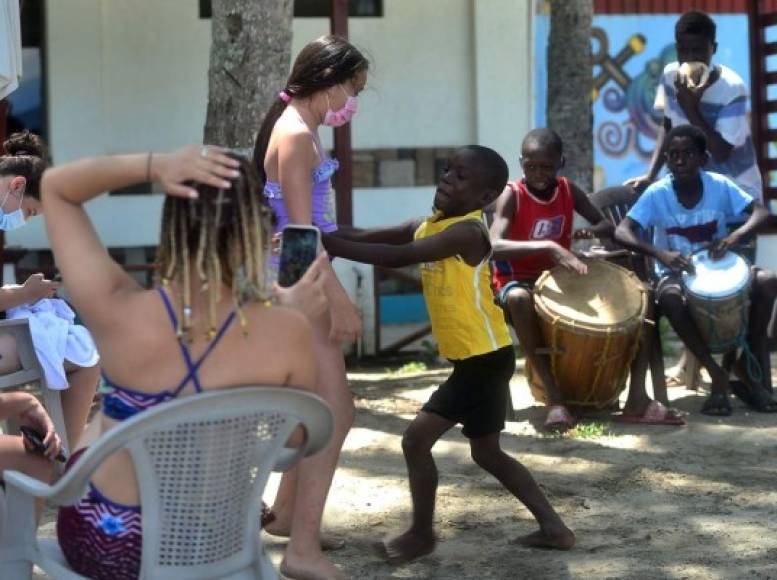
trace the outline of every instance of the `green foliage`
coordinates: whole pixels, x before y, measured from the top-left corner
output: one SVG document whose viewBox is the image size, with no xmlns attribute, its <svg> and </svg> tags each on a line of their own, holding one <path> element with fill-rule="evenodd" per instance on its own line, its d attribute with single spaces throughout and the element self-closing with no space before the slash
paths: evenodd
<svg viewBox="0 0 777 580">
<path fill-rule="evenodd" d="M 575 439 L 593 439 L 601 437 L 609 437 L 613 435 L 609 430 L 608 426 L 604 423 L 596 422 L 588 422 L 584 423 L 580 422 L 571 429 L 563 433 L 555 433 L 547 434 L 546 437 L 558 439 L 566 438 Z"/>
<path fill-rule="evenodd" d="M 419 373 L 424 372 L 428 370 L 427 364 L 422 361 L 413 361 L 407 363 L 395 370 L 389 371 L 389 374 L 393 377 L 406 375 Z"/>
</svg>

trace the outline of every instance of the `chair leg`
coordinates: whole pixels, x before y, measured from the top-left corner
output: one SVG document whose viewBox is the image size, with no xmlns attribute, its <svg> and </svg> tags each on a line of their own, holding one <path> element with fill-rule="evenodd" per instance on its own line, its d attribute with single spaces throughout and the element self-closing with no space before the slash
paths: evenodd
<svg viewBox="0 0 777 580">
<path fill-rule="evenodd" d="M 42 393 L 44 404 L 51 418 L 57 432 L 63 444 L 65 455 L 69 457 L 70 449 L 60 392 L 43 386 Z"/>
<path fill-rule="evenodd" d="M 37 543 L 36 537 L 35 510 L 33 498 L 27 494 L 19 493 L 11 488 L 5 492 L 0 500 L 4 505 L 4 516 L 1 521 L 0 538 L 0 577 L 4 580 L 32 580 L 33 562 L 32 554 Z"/>
<path fill-rule="evenodd" d="M 656 324 L 649 332 L 651 332 L 650 357 L 649 362 L 653 394 L 653 398 L 662 402 L 668 401 L 668 396 L 666 384 L 665 370 L 660 332 Z"/>
<path fill-rule="evenodd" d="M 684 369 L 684 383 L 688 389 L 696 390 L 699 388 L 701 379 L 700 372 L 700 365 L 698 359 L 686 348 L 686 361 Z"/>
</svg>

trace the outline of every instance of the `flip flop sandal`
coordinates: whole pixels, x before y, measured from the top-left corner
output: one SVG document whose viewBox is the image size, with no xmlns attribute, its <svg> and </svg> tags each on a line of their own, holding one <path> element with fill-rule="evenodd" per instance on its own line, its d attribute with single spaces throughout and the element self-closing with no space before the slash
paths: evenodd
<svg viewBox="0 0 777 580">
<path fill-rule="evenodd" d="M 575 419 L 564 405 L 554 405 L 549 408 L 544 427 L 550 431 L 566 431 L 574 427 Z"/>
<path fill-rule="evenodd" d="M 730 416 L 732 413 L 732 408 L 730 402 L 726 393 L 712 393 L 707 399 L 703 405 L 700 412 L 705 415 L 712 416 Z"/>
<path fill-rule="evenodd" d="M 626 414 L 616 415 L 613 420 L 618 423 L 631 424 L 662 425 L 673 426 L 682 426 L 686 424 L 685 420 L 674 410 L 667 407 L 658 401 L 653 400 L 648 405 L 642 415 L 636 415 Z"/>
</svg>

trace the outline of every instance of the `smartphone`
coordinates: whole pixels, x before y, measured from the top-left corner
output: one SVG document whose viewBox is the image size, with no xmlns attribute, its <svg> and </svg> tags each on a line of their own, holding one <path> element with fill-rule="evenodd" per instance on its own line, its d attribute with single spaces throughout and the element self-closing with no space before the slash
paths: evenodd
<svg viewBox="0 0 777 580">
<path fill-rule="evenodd" d="M 20 426 L 19 429 L 24 439 L 32 449 L 34 453 L 41 455 L 45 454 L 45 446 L 43 442 L 44 437 L 40 432 L 33 428 L 26 426 Z M 66 462 L 66 458 L 61 450 L 55 459 L 61 462 Z"/>
<path fill-rule="evenodd" d="M 278 274 L 278 285 L 285 287 L 292 286 L 301 278 L 316 258 L 321 248 L 321 237 L 320 230 L 314 226 L 290 225 L 283 228 L 281 236 L 280 260 Z"/>
</svg>

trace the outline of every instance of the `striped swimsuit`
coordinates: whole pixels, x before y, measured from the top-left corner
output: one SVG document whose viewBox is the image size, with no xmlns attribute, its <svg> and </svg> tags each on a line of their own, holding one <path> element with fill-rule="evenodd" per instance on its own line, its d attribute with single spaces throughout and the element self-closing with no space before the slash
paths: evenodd
<svg viewBox="0 0 777 580">
<path fill-rule="evenodd" d="M 105 496 L 90 482 L 86 495 L 75 505 L 60 508 L 57 520 L 57 534 L 60 546 L 70 567 L 76 572 L 90 578 L 101 580 L 134 580 L 139 578 L 142 548 L 141 506 L 126 505 L 115 502 Z M 175 389 L 152 394 L 132 390 L 118 385 L 104 377 L 106 392 L 103 399 L 102 411 L 105 416 L 118 421 L 127 419 L 144 410 L 174 399 L 191 383 L 198 394 L 203 390 L 197 374 L 198 370 L 228 329 L 235 317 L 234 311 L 225 320 L 201 357 L 194 362 L 186 345 L 180 341 L 181 350 L 188 369 L 187 374 Z M 174 329 L 177 329 L 177 318 L 169 298 L 163 288 L 158 288 Z M 87 449 L 82 449 L 72 455 L 67 465 L 68 470 Z"/>
</svg>

